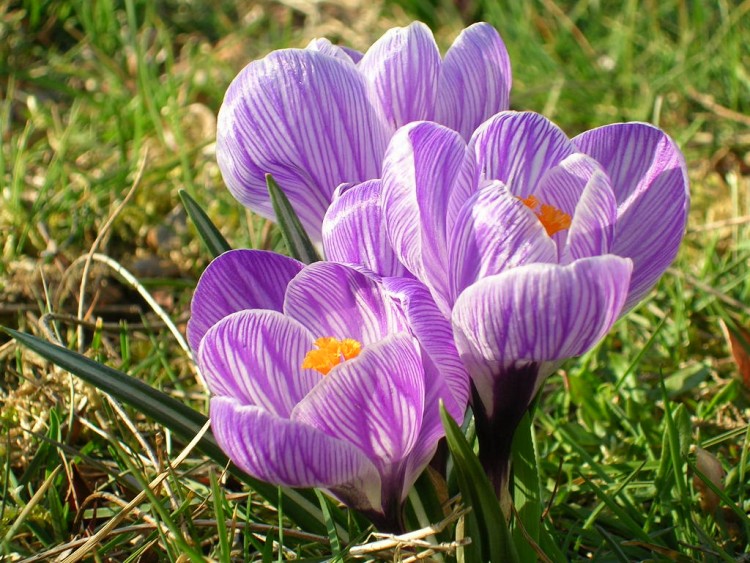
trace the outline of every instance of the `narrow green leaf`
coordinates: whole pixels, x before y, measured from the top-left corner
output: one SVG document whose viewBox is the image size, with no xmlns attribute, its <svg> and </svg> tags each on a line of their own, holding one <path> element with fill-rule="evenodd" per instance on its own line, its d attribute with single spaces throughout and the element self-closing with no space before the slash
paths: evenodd
<svg viewBox="0 0 750 563">
<path fill-rule="evenodd" d="M 217 532 L 219 544 L 219 558 L 222 563 L 231 561 L 230 553 L 231 553 L 230 539 L 226 527 L 226 518 L 224 510 L 224 506 L 225 498 L 220 486 L 215 471 L 209 472 L 210 482 L 210 486 L 213 500 L 214 512 L 217 524 Z"/>
<path fill-rule="evenodd" d="M 50 361 L 119 400 L 132 406 L 187 441 L 191 440 L 207 422 L 207 417 L 179 401 L 139 380 L 113 368 L 96 362 L 85 356 L 30 335 L 0 326 L 2 330 L 22 344 Z M 285 515 L 311 533 L 326 534 L 326 526 L 312 491 L 285 489 L 283 508 Z M 230 471 L 273 505 L 277 506 L 278 494 L 277 487 L 255 479 L 232 465 Z M 227 466 L 230 462 L 219 446 L 211 432 L 207 432 L 197 445 L 199 450 L 221 466 Z"/>
<path fill-rule="evenodd" d="M 315 488 L 315 493 L 318 499 L 325 521 L 333 557 L 338 559 L 341 555 L 341 547 L 337 532 L 335 523 L 332 517 L 328 500 L 322 492 Z"/>
<path fill-rule="evenodd" d="M 185 189 L 180 189 L 178 192 L 186 211 L 194 223 L 201 239 L 211 254 L 214 258 L 231 249 L 229 244 L 208 216 L 194 199 L 189 195 Z"/>
<path fill-rule="evenodd" d="M 541 523 L 542 505 L 539 478 L 539 471 L 536 456 L 531 415 L 527 410 L 518 426 L 514 435 L 512 448 L 514 484 L 513 497 L 518 521 L 513 531 L 514 542 L 518 549 L 519 555 L 522 561 L 533 560 L 536 556 L 536 550 L 525 540 L 524 531 L 535 543 L 539 544 L 542 531 Z"/>
<path fill-rule="evenodd" d="M 472 509 L 467 518 L 472 541 L 466 550 L 466 561 L 497 563 L 512 563 L 520 561 L 494 491 L 479 461 L 458 426 L 441 403 L 440 412 L 442 421 L 446 434 L 446 440 L 453 459 L 458 482 L 464 504 Z"/>
<path fill-rule="evenodd" d="M 316 249 L 301 223 L 289 200 L 273 178 L 271 174 L 266 174 L 266 180 L 269 193 L 280 230 L 287 245 L 290 256 L 304 263 L 309 264 L 321 260 Z"/>
</svg>

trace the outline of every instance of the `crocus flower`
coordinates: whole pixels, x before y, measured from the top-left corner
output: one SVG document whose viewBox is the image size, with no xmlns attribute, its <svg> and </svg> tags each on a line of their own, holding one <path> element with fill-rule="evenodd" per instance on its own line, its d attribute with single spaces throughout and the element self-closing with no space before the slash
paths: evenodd
<svg viewBox="0 0 750 563">
<path fill-rule="evenodd" d="M 441 398 L 455 417 L 463 414 L 468 398 L 469 380 L 454 345 L 450 325 L 435 307 L 427 289 L 416 281 L 405 279 L 382 280 L 349 266 L 324 261 L 306 267 L 291 258 L 265 251 L 237 250 L 225 253 L 211 263 L 199 281 L 192 303 L 188 337 L 211 393 L 210 421 L 218 443 L 236 465 L 253 476 L 270 483 L 293 487 L 320 487 L 367 516 L 381 529 L 392 531 L 400 529 L 402 503 L 414 481 L 430 459 L 442 434 L 437 404 Z"/>
<path fill-rule="evenodd" d="M 313 40 L 306 49 L 281 49 L 247 65 L 229 86 L 219 114 L 217 130 L 217 158 L 224 180 L 235 198 L 254 211 L 273 220 L 274 215 L 266 187 L 265 174 L 272 174 L 291 202 L 311 238 L 320 240 L 321 223 L 335 188 L 342 183 L 363 181 L 379 177 L 385 147 L 397 127 L 416 120 L 435 120 L 461 133 L 467 140 L 476 127 L 494 113 L 508 108 L 511 82 L 510 63 L 505 47 L 496 30 L 483 22 L 464 29 L 442 60 L 430 29 L 418 21 L 405 28 L 391 29 L 364 54 L 335 46 L 326 40 Z"/>
<path fill-rule="evenodd" d="M 684 233 L 689 202 L 688 184 L 684 159 L 673 141 L 659 129 L 643 123 L 617 124 L 593 130 L 571 140 L 555 125 L 536 113 L 501 112 L 479 127 L 468 144 L 455 132 L 433 122 L 410 123 L 395 134 L 385 155 L 379 191 L 380 205 L 350 206 L 335 200 L 324 224 L 324 244 L 333 260 L 340 254 L 354 255 L 342 236 L 356 224 L 381 224 L 391 245 L 383 252 L 376 243 L 360 253 L 361 263 L 374 267 L 392 264 L 391 253 L 410 274 L 427 284 L 444 315 L 452 321 L 457 348 L 470 373 L 481 460 L 500 492 L 504 487 L 513 431 L 545 378 L 565 359 L 592 349 L 620 315 L 640 301 L 674 259 Z M 351 201 L 372 198 L 373 183 L 348 187 L 342 196 Z"/>
</svg>

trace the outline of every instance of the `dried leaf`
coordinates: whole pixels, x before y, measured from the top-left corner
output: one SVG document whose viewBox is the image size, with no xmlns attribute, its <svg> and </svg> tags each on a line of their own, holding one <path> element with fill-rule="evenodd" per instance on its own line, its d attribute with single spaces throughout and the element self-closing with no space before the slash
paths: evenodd
<svg viewBox="0 0 750 563">
<path fill-rule="evenodd" d="M 738 369 L 737 376 L 746 388 L 750 389 L 750 331 L 736 324 L 730 325 L 721 320 L 722 331 L 728 344 L 730 351 Z"/>
<path fill-rule="evenodd" d="M 696 461 L 695 468 L 712 482 L 718 489 L 723 490 L 724 486 L 723 480 L 725 475 L 725 471 L 716 457 L 707 451 L 699 447 L 695 447 Z M 693 478 L 693 483 L 696 490 L 699 494 L 699 500 L 701 509 L 708 514 L 713 514 L 716 510 L 719 504 L 720 500 L 717 494 L 711 490 L 701 478 L 696 475 Z"/>
</svg>

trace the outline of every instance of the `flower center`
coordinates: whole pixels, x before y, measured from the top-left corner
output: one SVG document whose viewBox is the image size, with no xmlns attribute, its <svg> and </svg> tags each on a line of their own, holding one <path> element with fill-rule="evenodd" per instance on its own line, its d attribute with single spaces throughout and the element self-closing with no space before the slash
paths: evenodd
<svg viewBox="0 0 750 563">
<path fill-rule="evenodd" d="M 569 228 L 571 224 L 571 216 L 552 205 L 540 203 L 533 194 L 526 198 L 519 198 L 526 206 L 532 210 L 539 219 L 549 236 L 551 236 L 558 232 Z"/>
<path fill-rule="evenodd" d="M 356 340 L 348 338 L 339 340 L 333 337 L 322 337 L 315 340 L 314 345 L 318 348 L 310 350 L 306 355 L 301 366 L 304 369 L 313 369 L 324 375 L 328 374 L 332 368 L 344 361 L 357 357 L 361 350 L 362 346 L 360 342 Z"/>
</svg>

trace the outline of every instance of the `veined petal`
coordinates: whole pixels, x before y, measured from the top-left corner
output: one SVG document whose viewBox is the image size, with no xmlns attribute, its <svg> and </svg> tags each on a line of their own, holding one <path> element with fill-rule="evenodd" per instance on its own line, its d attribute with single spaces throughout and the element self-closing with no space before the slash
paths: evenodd
<svg viewBox="0 0 750 563">
<path fill-rule="evenodd" d="M 387 122 L 394 130 L 407 123 L 420 120 L 430 120 L 434 118 L 439 75 L 441 63 L 440 54 L 430 29 L 422 22 L 415 22 L 405 28 L 392 28 L 370 47 L 358 65 L 360 71 L 365 76 Z"/>
<path fill-rule="evenodd" d="M 408 326 L 419 342 L 422 350 L 425 369 L 425 382 L 427 398 L 427 409 L 437 410 L 438 399 L 443 399 L 450 414 L 457 419 L 462 417 L 468 402 L 469 390 L 468 374 L 462 363 L 455 346 L 450 320 L 439 309 L 426 286 L 416 280 L 403 278 L 384 278 L 383 283 L 389 296 L 398 301 L 405 315 Z"/>
<path fill-rule="evenodd" d="M 378 341 L 390 334 L 407 330 L 403 314 L 385 297 L 382 287 L 374 279 L 351 267 L 341 264 L 329 262 L 317 262 L 305 268 L 288 286 L 284 308 L 285 313 L 298 321 L 317 337 L 353 338 L 365 346 Z"/>
<path fill-rule="evenodd" d="M 545 172 L 575 152 L 579 152 L 563 132 L 553 123 L 539 114 L 528 112 L 521 113 L 508 111 L 495 115 L 482 124 L 473 135 L 469 145 L 475 156 L 480 169 L 486 179 L 493 179 L 502 181 L 513 195 L 524 198 L 536 192 L 540 181 Z"/>
<path fill-rule="evenodd" d="M 578 259 L 586 257 L 603 255 L 611 252 L 613 244 L 617 211 L 615 198 L 607 176 L 602 172 L 596 172 L 588 181 L 578 204 L 567 237 L 566 246 L 560 263 L 566 264 Z"/>
<path fill-rule="evenodd" d="M 214 259 L 202 274 L 194 293 L 191 305 L 191 316 L 187 329 L 188 340 L 192 349 L 197 352 L 201 340 L 206 331 L 217 322 L 232 313 L 246 309 L 267 309 L 281 311 L 288 282 L 302 269 L 303 264 L 291 258 L 271 252 L 256 250 L 231 250 Z"/>
<path fill-rule="evenodd" d="M 292 420 L 311 426 L 330 436 L 352 444 L 365 453 L 381 471 L 389 465 L 398 462 L 411 452 L 420 430 L 424 408 L 424 376 L 417 346 L 411 336 L 405 333 L 388 336 L 381 342 L 364 347 L 358 356 L 334 367 L 329 374 L 293 411 Z"/>
<path fill-rule="evenodd" d="M 596 344 L 607 332 L 618 317 L 627 296 L 632 265 L 630 260 L 612 255 L 580 259 L 565 267 L 555 264 L 533 264 L 519 267 L 482 280 L 466 289 L 455 303 L 452 319 L 457 348 L 468 369 L 478 393 L 488 408 L 493 402 L 485 398 L 493 393 L 494 378 L 508 368 L 527 362 L 538 363 L 559 360 L 582 354 Z"/>
<path fill-rule="evenodd" d="M 210 328 L 202 340 L 198 355 L 198 364 L 211 392 L 215 395 L 230 397 L 242 404 L 257 406 L 278 416 L 288 418 L 295 405 L 306 396 L 323 376 L 314 370 L 302 370 L 301 366 L 308 351 L 312 349 L 315 337 L 300 324 L 276 311 L 253 310 L 234 313 Z"/>
<path fill-rule="evenodd" d="M 217 130 L 217 159 L 225 181 L 233 195 L 243 204 L 264 216 L 274 218 L 264 176 L 270 172 L 284 191 L 311 237 L 319 241 L 322 221 L 334 190 L 341 182 L 357 182 L 378 176 L 388 134 L 377 111 L 370 103 L 364 79 L 352 63 L 312 50 L 286 49 L 271 53 L 263 59 L 249 64 L 235 79 L 230 86 L 219 114 Z"/>
<path fill-rule="evenodd" d="M 443 64 L 438 94 L 438 121 L 459 132 L 467 141 L 478 126 L 495 113 L 508 110 L 511 84 L 511 64 L 506 48 L 497 31 L 489 24 L 481 22 L 468 27 L 460 34 L 446 54 Z"/>
<path fill-rule="evenodd" d="M 227 397 L 215 397 L 211 399 L 210 412 L 211 426 L 218 443 L 232 461 L 245 472 L 257 478 L 270 483 L 284 486 L 337 488 L 349 491 L 350 497 L 345 500 L 356 509 L 380 508 L 380 478 L 376 468 L 363 452 L 351 443 L 329 436 L 315 428 L 279 417 L 258 407 L 242 405 L 237 401 Z"/>
<path fill-rule="evenodd" d="M 349 64 L 356 64 L 357 60 L 353 60 L 349 53 L 341 47 L 333 44 L 331 41 L 325 38 L 316 38 L 311 40 L 305 48 L 307 50 L 321 53 L 338 59 Z"/>
<path fill-rule="evenodd" d="M 429 122 L 419 122 L 402 127 L 394 136 L 389 146 L 384 160 L 382 196 L 385 227 L 396 253 L 403 264 L 429 287 L 442 308 L 447 308 L 448 288 L 448 276 L 446 270 L 447 252 L 447 221 L 446 212 L 454 190 L 460 190 L 456 182 L 469 179 L 463 172 L 467 155 L 466 146 L 458 133 L 437 124 Z"/>
<path fill-rule="evenodd" d="M 557 247 L 533 212 L 517 198 L 509 193 L 500 182 L 493 182 L 476 193 L 467 201 L 457 219 L 450 243 L 449 270 L 451 274 L 451 296 L 454 301 L 464 289 L 481 279 L 524 264 L 539 262 L 557 262 Z"/>
<path fill-rule="evenodd" d="M 618 215 L 613 253 L 631 258 L 634 266 L 630 292 L 625 308 L 629 309 L 639 302 L 657 281 L 676 256 L 685 231 L 689 206 L 689 184 L 684 157 L 672 139 L 656 127 L 644 123 L 612 124 L 577 136 L 573 141 L 580 151 L 590 155 L 600 163 L 610 177 L 618 204 Z"/>
<path fill-rule="evenodd" d="M 384 230 L 381 203 L 381 180 L 371 180 L 348 188 L 335 197 L 325 216 L 323 224 L 323 243 L 327 260 L 362 265 L 381 276 L 412 276 L 399 261 Z"/>
</svg>

